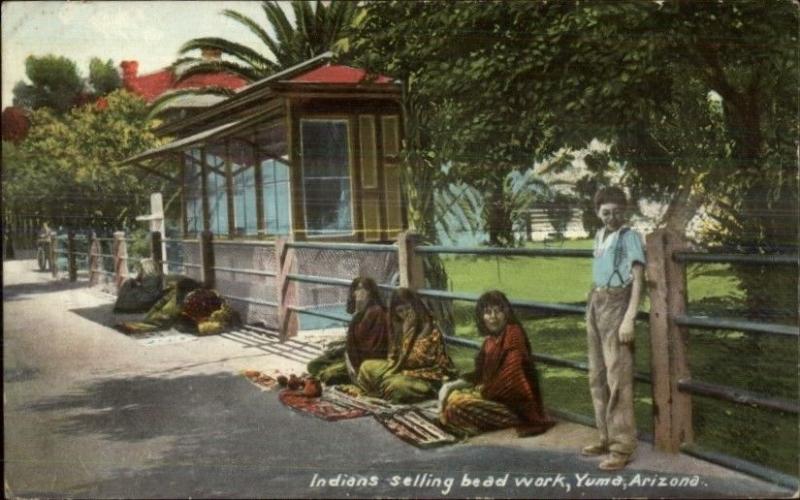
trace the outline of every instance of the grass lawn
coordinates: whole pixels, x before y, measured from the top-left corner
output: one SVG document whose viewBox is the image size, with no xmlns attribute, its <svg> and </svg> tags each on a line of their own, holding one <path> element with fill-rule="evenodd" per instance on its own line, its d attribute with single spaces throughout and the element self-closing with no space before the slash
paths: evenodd
<svg viewBox="0 0 800 500">
<path fill-rule="evenodd" d="M 740 332 L 695 329 L 689 333 L 690 368 L 693 379 L 743 389 L 796 401 L 798 393 L 798 353 L 796 340 L 755 335 Z M 509 298 L 550 302 L 585 302 L 591 275 L 591 260 L 585 258 L 452 256 L 444 255 L 443 259 L 453 291 L 478 294 L 491 289 L 501 289 Z M 693 401 L 693 419 L 695 442 L 707 448 L 720 451 L 793 474 L 797 472 L 798 446 L 798 416 L 694 396 Z M 725 264 L 702 264 L 687 267 L 689 313 L 730 316 L 730 309 L 739 309 L 744 299 L 737 280 Z M 568 316 L 541 318 L 518 310 L 517 314 L 523 322 L 535 352 L 576 361 L 586 361 L 585 323 L 581 316 Z M 586 373 L 568 368 L 549 366 L 540 363 L 538 367 L 545 403 L 549 406 L 589 416 L 593 415 Z M 652 402 L 649 384 L 637 382 L 635 406 L 638 427 L 641 433 L 652 434 Z M 455 302 L 453 306 L 457 336 L 477 339 L 473 303 Z M 647 322 L 639 321 L 636 330 L 636 371 L 649 374 L 650 350 Z M 465 371 L 472 369 L 475 350 L 454 347 L 450 352 L 458 367 Z M 563 248 L 591 248 L 591 240 L 565 241 Z M 529 247 L 542 248 L 542 243 L 532 243 Z M 646 297 L 641 308 L 648 310 Z"/>
</svg>

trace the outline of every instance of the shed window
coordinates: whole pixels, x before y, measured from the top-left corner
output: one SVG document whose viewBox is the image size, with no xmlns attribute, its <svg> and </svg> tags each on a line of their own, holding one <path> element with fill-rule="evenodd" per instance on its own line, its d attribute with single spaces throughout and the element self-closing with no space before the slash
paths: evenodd
<svg viewBox="0 0 800 500">
<path fill-rule="evenodd" d="M 251 144 L 242 141 L 231 140 L 229 144 L 229 155 L 233 177 L 234 195 L 235 229 L 237 235 L 257 235 L 257 226 L 254 152 Z"/>
<path fill-rule="evenodd" d="M 290 235 L 290 187 L 289 168 L 285 163 L 271 159 L 263 159 L 261 163 L 263 180 L 263 195 L 267 234 L 274 235 Z"/>
<path fill-rule="evenodd" d="M 200 149 L 193 149 L 186 152 L 184 159 L 185 163 L 184 178 L 187 227 L 188 234 L 197 234 L 203 230 L 202 213 L 202 190 L 201 186 L 202 174 L 201 164 L 202 158 Z"/>
<path fill-rule="evenodd" d="M 228 234 L 228 214 L 226 184 L 226 176 L 224 172 L 225 165 L 224 154 L 224 146 L 209 147 L 206 153 L 206 160 L 208 163 L 208 177 L 207 184 L 210 213 L 210 229 L 213 234 L 218 235 L 224 235 Z"/>
<path fill-rule="evenodd" d="M 305 214 L 305 226 L 308 235 L 327 235 L 352 234 L 353 228 L 351 206 L 349 132 L 347 120 L 301 120 L 301 150 L 303 185 L 303 203 Z"/>
</svg>

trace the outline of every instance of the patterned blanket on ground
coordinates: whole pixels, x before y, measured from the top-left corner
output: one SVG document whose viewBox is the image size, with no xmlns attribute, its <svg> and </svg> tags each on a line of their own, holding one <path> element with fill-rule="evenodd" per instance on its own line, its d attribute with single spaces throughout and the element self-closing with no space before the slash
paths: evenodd
<svg viewBox="0 0 800 500">
<path fill-rule="evenodd" d="M 339 420 L 372 415 L 388 430 L 403 441 L 420 448 L 430 448 L 454 443 L 459 439 L 443 428 L 438 422 L 435 401 L 430 401 L 416 405 L 393 405 L 380 399 L 363 396 L 355 396 L 342 391 L 335 387 L 327 387 L 320 398 L 309 398 L 304 396 L 301 391 L 283 390 L 278 397 L 284 404 L 296 410 L 310 414 L 326 420 Z"/>
<path fill-rule="evenodd" d="M 304 395 L 302 391 L 286 389 L 279 393 L 279 400 L 285 405 L 295 410 L 313 415 L 324 420 L 333 421 L 362 417 L 368 414 L 366 410 L 350 407 L 327 400 L 323 397 L 310 398 Z"/>
</svg>

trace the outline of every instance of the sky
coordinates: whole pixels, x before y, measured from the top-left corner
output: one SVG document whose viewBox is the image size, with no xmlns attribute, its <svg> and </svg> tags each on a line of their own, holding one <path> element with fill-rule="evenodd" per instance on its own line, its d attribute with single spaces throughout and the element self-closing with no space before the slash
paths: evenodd
<svg viewBox="0 0 800 500">
<path fill-rule="evenodd" d="M 2 108 L 12 105 L 12 88 L 19 80 L 25 80 L 25 58 L 30 55 L 42 56 L 48 54 L 64 56 L 76 62 L 82 75 L 87 77 L 90 58 L 112 59 L 118 68 L 121 60 L 139 60 L 139 74 L 151 73 L 167 66 L 178 57 L 178 49 L 185 42 L 193 38 L 211 36 L 226 38 L 256 48 L 262 46 L 261 42 L 242 25 L 219 14 L 224 9 L 234 9 L 266 25 L 266 20 L 259 2 L 237 1 L 137 1 L 117 2 L 95 1 L 9 1 L 3 2 L 0 14 L 0 33 L 2 40 Z"/>
</svg>

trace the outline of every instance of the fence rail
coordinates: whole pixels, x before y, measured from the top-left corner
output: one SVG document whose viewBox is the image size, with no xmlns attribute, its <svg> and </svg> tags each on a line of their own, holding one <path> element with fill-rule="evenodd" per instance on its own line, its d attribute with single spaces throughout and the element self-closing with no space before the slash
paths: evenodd
<svg viewBox="0 0 800 500">
<path fill-rule="evenodd" d="M 303 242 L 291 242 L 286 244 L 287 248 L 302 249 L 334 250 L 349 251 L 382 252 L 397 252 L 398 248 L 394 245 L 378 244 L 366 244 L 344 243 L 338 243 L 333 246 L 330 244 L 325 243 Z"/>
<path fill-rule="evenodd" d="M 681 391 L 702 396 L 704 396 L 739 404 L 756 406 L 762 408 L 796 414 L 800 413 L 800 406 L 796 401 L 792 401 L 780 398 L 773 398 L 765 397 L 761 394 L 732 387 L 688 380 L 680 380 L 678 386 Z"/>
<path fill-rule="evenodd" d="M 540 248 L 536 249 L 530 248 L 474 248 L 442 246 L 417 246 L 415 252 L 422 254 L 464 254 L 496 256 L 557 257 L 586 258 L 592 258 L 592 250 Z"/>
<path fill-rule="evenodd" d="M 772 323 L 765 323 L 734 319 L 730 318 L 716 318 L 700 316 L 690 316 L 683 315 L 679 316 L 675 316 L 674 320 L 678 325 L 695 327 L 703 329 L 721 329 L 784 336 L 796 337 L 800 336 L 800 327 L 791 325 L 787 325 Z"/>
<path fill-rule="evenodd" d="M 216 271 L 222 271 L 234 273 L 243 274 L 257 275 L 271 277 L 276 277 L 277 273 L 269 271 L 262 271 L 250 269 L 236 268 L 225 267 L 217 266 L 211 266 Z"/>
<path fill-rule="evenodd" d="M 720 254 L 696 252 L 677 252 L 673 254 L 673 258 L 676 262 L 705 263 L 733 263 L 763 265 L 791 265 L 798 266 L 800 263 L 798 255 L 777 254 L 771 255 L 728 254 Z"/>
</svg>

